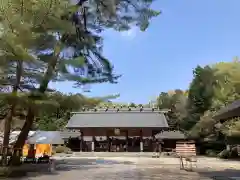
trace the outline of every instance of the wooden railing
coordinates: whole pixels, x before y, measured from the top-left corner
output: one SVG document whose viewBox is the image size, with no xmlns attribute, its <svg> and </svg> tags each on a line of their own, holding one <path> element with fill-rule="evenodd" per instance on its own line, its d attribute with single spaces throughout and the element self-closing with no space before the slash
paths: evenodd
<svg viewBox="0 0 240 180">
<path fill-rule="evenodd" d="M 176 143 L 176 154 L 179 156 L 180 160 L 180 169 L 185 169 L 184 166 L 184 162 L 183 162 L 185 158 L 186 164 L 186 166 L 189 161 L 190 165 L 190 169 L 192 169 L 192 163 L 195 162 L 195 163 L 197 162 L 196 153 L 196 149 L 195 142 L 193 141 L 180 141 Z"/>
<path fill-rule="evenodd" d="M 183 157 L 196 156 L 196 147 L 194 141 L 180 141 L 176 143 L 176 152 L 179 156 Z"/>
</svg>

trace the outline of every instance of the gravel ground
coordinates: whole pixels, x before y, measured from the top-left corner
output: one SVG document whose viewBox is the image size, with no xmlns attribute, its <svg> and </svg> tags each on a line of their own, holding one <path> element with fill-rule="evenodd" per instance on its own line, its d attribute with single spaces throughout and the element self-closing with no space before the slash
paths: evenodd
<svg viewBox="0 0 240 180">
<path fill-rule="evenodd" d="M 212 158 L 204 161 L 209 164 L 205 168 L 202 164 L 196 168 L 191 172 L 179 169 L 179 163 L 173 163 L 173 159 L 161 158 L 163 159 L 137 158 L 92 158 L 74 158 L 59 158 L 56 161 L 56 170 L 49 173 L 49 169 L 46 165 L 38 166 L 36 169 L 37 172 L 33 172 L 29 173 L 27 177 L 22 177 L 22 179 L 35 180 L 80 180 L 131 180 L 153 180 L 157 179 L 166 180 L 208 180 L 212 179 L 223 180 L 231 180 L 231 177 L 240 177 L 240 168 L 236 167 L 238 163 L 230 162 L 225 162 L 226 166 L 225 167 L 217 168 L 220 163 L 213 160 Z M 204 162 L 203 158 L 200 163 Z M 228 168 L 232 164 L 232 168 Z M 20 179 L 19 177 L 16 179 Z"/>
</svg>

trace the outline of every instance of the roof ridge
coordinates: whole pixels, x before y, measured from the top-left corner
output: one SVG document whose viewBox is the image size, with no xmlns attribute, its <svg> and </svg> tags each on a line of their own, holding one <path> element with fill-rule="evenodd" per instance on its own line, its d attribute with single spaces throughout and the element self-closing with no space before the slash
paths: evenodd
<svg viewBox="0 0 240 180">
<path fill-rule="evenodd" d="M 97 108 L 93 109 L 84 109 L 81 111 L 75 112 L 71 112 L 71 114 L 75 114 L 90 113 L 106 113 L 110 112 L 112 113 L 114 112 L 119 113 L 123 113 L 138 112 L 142 113 L 146 112 L 159 113 L 166 113 L 170 111 L 168 109 L 164 110 L 165 109 L 161 110 L 154 108 L 103 108 L 105 109 L 101 108 Z"/>
</svg>

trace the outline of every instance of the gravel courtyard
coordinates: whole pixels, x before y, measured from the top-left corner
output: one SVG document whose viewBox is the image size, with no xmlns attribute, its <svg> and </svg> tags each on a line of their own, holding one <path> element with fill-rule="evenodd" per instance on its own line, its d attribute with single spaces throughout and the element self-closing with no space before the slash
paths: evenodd
<svg viewBox="0 0 240 180">
<path fill-rule="evenodd" d="M 179 165 L 177 159 L 167 158 L 158 159 L 148 158 L 102 158 L 70 158 L 72 157 L 66 158 L 59 158 L 56 161 L 56 170 L 52 172 L 48 172 L 46 165 L 41 167 L 39 165 L 37 172 L 33 172 L 29 173 L 27 177 L 22 177 L 22 179 L 35 180 L 81 180 L 151 180 L 161 179 L 164 180 L 209 180 L 213 179 L 222 180 L 230 180 L 239 179 L 236 177 L 240 177 L 240 162 L 231 162 L 229 161 L 220 163 L 220 161 L 213 159 L 200 159 L 196 169 L 195 167 L 194 172 L 190 172 L 183 170 L 179 170 Z"/>
</svg>

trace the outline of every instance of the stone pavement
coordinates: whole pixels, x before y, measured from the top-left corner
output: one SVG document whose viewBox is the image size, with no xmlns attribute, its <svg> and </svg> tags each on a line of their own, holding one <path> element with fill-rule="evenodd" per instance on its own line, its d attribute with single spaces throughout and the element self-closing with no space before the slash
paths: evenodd
<svg viewBox="0 0 240 180">
<path fill-rule="evenodd" d="M 121 157 L 115 157 L 99 158 L 93 157 L 89 158 L 71 157 L 56 157 L 56 170 L 50 173 L 47 167 L 35 168 L 39 171 L 28 173 L 28 177 L 24 177 L 21 179 L 36 180 L 80 180 L 131 180 L 157 180 L 155 179 L 164 180 L 209 180 L 213 179 L 220 180 L 234 180 L 230 177 L 240 177 L 240 169 L 237 162 L 226 161 L 224 166 L 222 165 L 219 169 L 218 166 L 224 164 L 224 162 L 209 158 L 202 158 L 200 163 L 209 163 L 206 165 L 199 165 L 198 163 L 198 168 L 193 171 L 195 172 L 189 172 L 179 169 L 179 164 L 177 163 L 177 159 L 172 158 L 152 159 L 154 158 Z M 234 167 L 235 168 L 230 168 L 230 165 Z"/>
<path fill-rule="evenodd" d="M 133 162 L 139 164 L 146 164 L 153 165 L 170 164 L 178 166 L 179 164 L 179 159 L 177 158 L 172 157 L 168 156 L 162 156 L 159 158 L 152 158 L 153 153 L 144 152 L 142 153 L 130 152 L 124 153 L 126 152 L 116 152 L 112 153 L 106 152 L 80 152 L 76 153 L 72 154 L 74 155 L 63 154 L 56 157 L 58 159 L 64 158 L 77 159 L 81 158 L 94 159 L 101 158 L 119 161 L 123 161 L 124 162 L 125 160 Z M 202 156 L 197 157 L 198 163 L 197 161 L 197 166 L 198 168 L 227 169 L 225 168 L 232 169 L 240 169 L 240 161 L 236 161 L 224 160 L 216 158 L 212 158 Z"/>
</svg>

